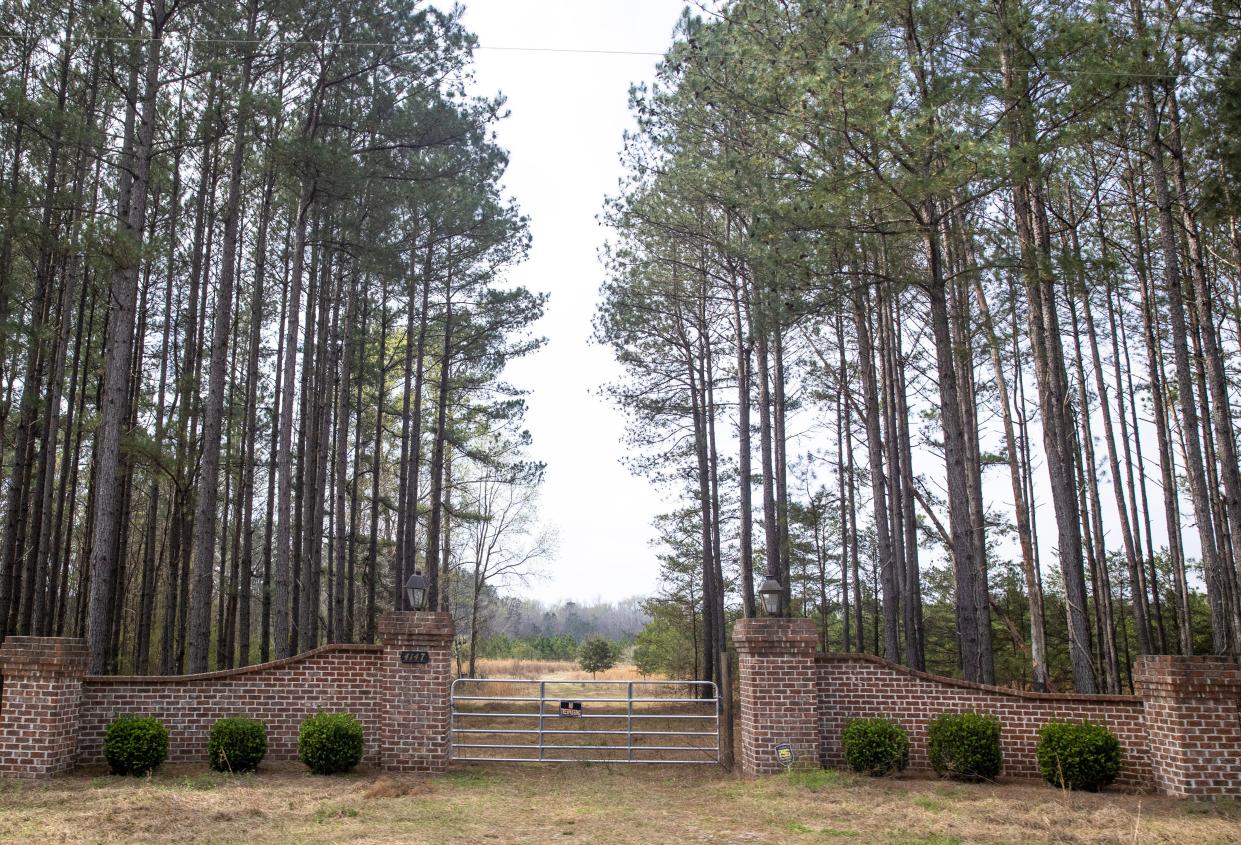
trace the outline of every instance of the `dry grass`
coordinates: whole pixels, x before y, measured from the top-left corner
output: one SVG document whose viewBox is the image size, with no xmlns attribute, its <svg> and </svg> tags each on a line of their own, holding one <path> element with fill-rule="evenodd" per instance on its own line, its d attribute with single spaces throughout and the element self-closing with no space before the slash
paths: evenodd
<svg viewBox="0 0 1241 845">
<path fill-rule="evenodd" d="M 859 779 L 833 772 L 808 772 L 756 780 L 738 779 L 713 768 L 683 769 L 585 765 L 463 767 L 437 778 L 399 778 L 366 771 L 343 777 L 315 777 L 292 765 L 266 767 L 256 776 L 229 777 L 206 773 L 200 768 L 172 767 L 149 781 L 80 774 L 43 784 L 0 782 L 0 842 L 22 845 L 58 843 L 249 843 L 267 845 L 294 843 L 437 843 L 545 843 L 555 841 L 646 845 L 706 843 L 938 843 L 1073 843 L 1077 845 L 1125 845 L 1143 843 L 1241 843 L 1241 807 L 1235 802 L 1192 804 L 1147 796 L 1066 794 L 1038 784 L 968 785 L 916 779 Z"/>
<path fill-rule="evenodd" d="M 477 663 L 478 678 L 493 681 L 487 684 L 468 684 L 469 679 L 462 679 L 456 688 L 463 694 L 481 694 L 505 696 L 528 696 L 538 694 L 535 685 L 522 683 L 506 684 L 494 683 L 495 680 L 510 679 L 521 681 L 550 681 L 546 690 L 548 697 L 578 698 L 627 696 L 626 685 L 631 681 L 635 682 L 635 697 L 682 697 L 693 694 L 687 686 L 643 685 L 642 681 L 659 681 L 665 679 L 661 674 L 643 677 L 632 664 L 619 664 L 608 670 L 592 674 L 582 670 L 576 662 L 508 659 L 480 659 Z M 576 681 L 593 683 L 571 684 Z"/>
<path fill-rule="evenodd" d="M 510 659 L 479 659 L 477 663 L 478 675 L 483 678 L 506 678 L 536 680 L 592 680 L 591 673 L 581 670 L 579 665 L 573 661 L 528 660 Z M 644 678 L 632 664 L 618 664 L 610 669 L 596 674 L 593 679 L 615 681 L 640 680 Z M 651 680 L 663 678 L 658 675 L 651 675 L 644 679 Z"/>
</svg>

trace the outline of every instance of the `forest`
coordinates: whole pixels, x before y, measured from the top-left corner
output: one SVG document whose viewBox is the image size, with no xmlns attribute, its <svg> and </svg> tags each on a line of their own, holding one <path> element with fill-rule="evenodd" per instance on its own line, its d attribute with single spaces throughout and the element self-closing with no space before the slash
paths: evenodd
<svg viewBox="0 0 1241 845">
<path fill-rule="evenodd" d="M 688 7 L 651 82 L 633 87 L 622 183 L 602 206 L 607 235 L 593 335 L 620 364 L 603 393 L 626 418 L 626 462 L 673 504 L 656 522 L 661 585 L 641 606 L 537 608 L 501 594 L 553 557 L 557 538 L 536 513 L 544 467 L 532 454 L 524 391 L 505 376 L 506 365 L 538 349 L 546 295 L 506 280 L 530 248 L 529 222 L 502 184 L 508 156 L 495 137 L 506 101 L 477 94 L 463 9 L 402 0 L 343 6 L 319 1 L 1 0 L 0 48 L 0 633 L 86 637 L 92 673 L 196 673 L 288 656 L 327 642 L 373 642 L 380 613 L 405 606 L 401 586 L 414 570 L 430 577 L 429 608 L 450 610 L 470 657 L 505 640 L 632 634 L 646 666 L 719 681 L 731 621 L 763 612 L 757 587 L 769 577 L 781 586 L 780 612 L 816 619 L 823 649 L 866 651 L 912 667 L 1038 690 L 1127 691 L 1138 654 L 1241 653 L 1241 475 L 1232 407 L 1241 389 L 1241 11 L 1223 0 L 722 0 Z"/>
<path fill-rule="evenodd" d="M 595 334 L 624 368 L 606 392 L 626 416 L 631 469 L 667 491 L 677 504 L 658 521 L 662 585 L 639 645 L 717 681 L 731 619 L 763 612 L 755 587 L 769 575 L 780 584 L 782 612 L 816 619 L 823 649 L 867 651 L 911 667 L 1038 690 L 1130 691 L 1132 662 L 1138 654 L 1238 653 L 1241 648 L 1241 485 L 1236 438 L 1241 332 L 1241 14 L 1235 4 L 1208 0 L 841 0 L 737 0 L 687 9 L 653 82 L 630 91 L 635 129 L 625 137 L 625 179 L 603 214 L 611 230 Z"/>
<path fill-rule="evenodd" d="M 91 673 L 194 673 L 283 657 L 328 642 L 373 641 L 380 612 L 405 606 L 401 584 L 417 568 L 430 577 L 429 607 L 471 606 L 485 584 L 550 549 L 527 508 L 544 468 L 527 454 L 523 392 L 502 376 L 506 363 L 542 345 L 534 329 L 546 296 L 505 282 L 504 273 L 529 249 L 528 223 L 500 183 L 508 158 L 493 136 L 506 104 L 470 92 L 474 37 L 463 29 L 460 8 L 440 9 L 408 0 L 356 4 L 246 0 L 238 4 L 174 0 L 5 0 L 0 18 L 0 427 L 0 633 L 86 637 Z"/>
</svg>

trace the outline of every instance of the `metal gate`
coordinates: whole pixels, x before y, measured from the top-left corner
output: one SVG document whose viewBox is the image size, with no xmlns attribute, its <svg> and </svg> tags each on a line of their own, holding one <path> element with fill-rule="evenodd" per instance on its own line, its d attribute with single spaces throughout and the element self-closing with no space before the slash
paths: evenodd
<svg viewBox="0 0 1241 845">
<path fill-rule="evenodd" d="M 459 678 L 451 686 L 450 753 L 454 761 L 634 763 L 639 764 L 718 764 L 720 700 L 715 684 L 708 681 L 575 681 Z"/>
</svg>

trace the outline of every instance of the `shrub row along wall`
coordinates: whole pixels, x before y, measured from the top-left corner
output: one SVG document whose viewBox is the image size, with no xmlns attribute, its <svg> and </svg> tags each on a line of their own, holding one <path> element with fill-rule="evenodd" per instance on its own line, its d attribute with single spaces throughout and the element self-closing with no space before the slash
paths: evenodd
<svg viewBox="0 0 1241 845">
<path fill-rule="evenodd" d="M 83 640 L 45 637 L 7 637 L 0 646 L 0 777 L 47 778 L 77 765 L 103 762 L 102 745 L 107 724 L 118 714 L 155 716 L 169 729 L 169 761 L 205 761 L 208 734 L 212 723 L 225 716 L 248 715 L 266 724 L 270 760 L 296 759 L 299 724 L 316 711 L 350 712 L 364 728 L 364 760 L 390 771 L 442 772 L 448 761 L 449 685 L 453 628 L 449 614 L 433 612 L 392 612 L 380 618 L 380 645 L 332 645 L 266 664 L 200 675 L 123 677 L 84 675 L 87 653 Z"/>
<path fill-rule="evenodd" d="M 849 720 L 861 717 L 885 717 L 895 720 L 908 732 L 910 743 L 910 770 L 931 770 L 927 754 L 927 723 L 939 713 L 972 711 L 997 716 L 1001 724 L 1001 745 L 1004 775 L 1018 777 L 1040 777 L 1035 756 L 1039 729 L 1049 721 L 1089 721 L 1105 725 L 1119 738 L 1122 748 L 1122 766 L 1117 785 L 1141 790 L 1153 786 L 1142 698 L 1132 696 L 1049 694 L 1016 691 L 917 672 L 876 657 L 857 654 L 819 654 L 816 661 L 821 762 L 832 767 L 844 766 L 841 733 Z"/>
<path fill-rule="evenodd" d="M 80 707 L 77 763 L 84 765 L 104 762 L 102 747 L 105 729 L 114 717 L 126 714 L 150 715 L 160 719 L 169 730 L 169 763 L 205 760 L 208 733 L 212 724 L 223 717 L 244 715 L 264 722 L 267 732 L 269 760 L 296 760 L 299 723 L 316 712 L 348 712 L 360 721 L 364 730 L 364 762 L 378 763 L 381 720 L 379 685 L 383 649 L 382 645 L 329 645 L 286 659 L 239 669 L 185 676 L 85 676 Z"/>
</svg>

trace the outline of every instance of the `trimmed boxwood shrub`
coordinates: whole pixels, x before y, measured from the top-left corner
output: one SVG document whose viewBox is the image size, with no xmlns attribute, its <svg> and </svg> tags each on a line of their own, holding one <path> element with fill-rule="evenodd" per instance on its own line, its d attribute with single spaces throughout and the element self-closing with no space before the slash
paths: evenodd
<svg viewBox="0 0 1241 845">
<path fill-rule="evenodd" d="M 363 749 L 363 727 L 350 713 L 318 713 L 304 720 L 299 728 L 298 749 L 300 759 L 316 774 L 331 774 L 350 771 L 361 760 Z"/>
<path fill-rule="evenodd" d="M 160 720 L 149 716 L 121 715 L 111 721 L 106 730 L 103 747 L 104 756 L 113 774 L 143 776 L 158 768 L 167 758 L 169 732 Z"/>
<path fill-rule="evenodd" d="M 909 743 L 906 731 L 894 721 L 886 718 L 860 718 L 849 721 L 843 732 L 842 739 L 845 762 L 854 771 L 873 776 L 879 776 L 904 769 L 908 763 Z"/>
<path fill-rule="evenodd" d="M 1037 750 L 1037 760 L 1040 772 L 1045 779 L 1054 786 L 1094 792 L 1113 783 L 1119 772 L 1121 760 L 1121 750 L 1118 737 L 1104 726 L 1084 721 L 1079 723 L 1065 722 L 1049 722 L 1040 729 Z"/>
<path fill-rule="evenodd" d="M 974 712 L 940 714 L 932 719 L 928 726 L 928 757 L 933 769 L 941 776 L 973 781 L 991 781 L 998 776 L 1002 767 L 999 720 L 993 716 L 979 714 Z"/>
<path fill-rule="evenodd" d="M 257 769 L 267 750 L 267 738 L 264 724 L 260 721 L 242 716 L 223 718 L 215 722 L 210 729 L 208 744 L 209 765 L 215 770 L 223 772 L 251 772 Z"/>
</svg>

